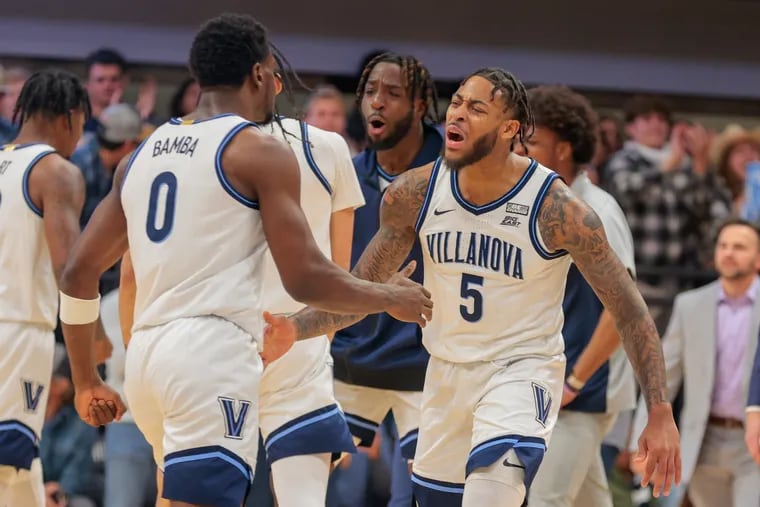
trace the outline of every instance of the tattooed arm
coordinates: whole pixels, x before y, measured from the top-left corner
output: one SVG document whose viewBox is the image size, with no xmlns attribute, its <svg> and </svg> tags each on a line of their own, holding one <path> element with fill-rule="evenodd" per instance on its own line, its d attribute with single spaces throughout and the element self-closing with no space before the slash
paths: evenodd
<svg viewBox="0 0 760 507">
<path fill-rule="evenodd" d="M 635 284 L 619 259 L 609 246 L 602 223 L 597 214 L 584 202 L 572 194 L 568 187 L 560 181 L 554 181 L 539 213 L 538 225 L 544 242 L 552 250 L 567 249 L 577 266 L 604 305 L 614 318 L 626 351 L 635 371 L 648 407 L 667 401 L 664 363 L 661 342 L 646 305 Z"/>
<path fill-rule="evenodd" d="M 356 277 L 375 282 L 387 282 L 398 269 L 411 250 L 417 234 L 414 227 L 424 199 L 432 169 L 432 164 L 408 171 L 397 178 L 388 188 L 383 197 L 380 214 L 380 228 L 364 251 L 352 272 Z M 333 333 L 361 320 L 366 315 L 341 315 L 324 312 L 308 307 L 289 318 L 295 324 L 297 340 Z M 411 274 L 411 270 L 406 275 Z"/>
<path fill-rule="evenodd" d="M 648 422 L 638 441 L 638 451 L 634 461 L 641 465 L 642 487 L 652 482 L 654 496 L 668 495 L 673 483 L 680 484 L 681 472 L 680 438 L 667 397 L 667 389 L 663 353 L 660 339 L 646 305 L 629 274 L 608 244 L 602 223 L 598 216 L 588 205 L 572 194 L 568 187 L 560 181 L 554 181 L 539 211 L 538 225 L 542 238 L 549 249 L 569 252 L 577 266 L 606 308 L 613 316 L 627 354 L 635 370 L 648 410 Z"/>
</svg>

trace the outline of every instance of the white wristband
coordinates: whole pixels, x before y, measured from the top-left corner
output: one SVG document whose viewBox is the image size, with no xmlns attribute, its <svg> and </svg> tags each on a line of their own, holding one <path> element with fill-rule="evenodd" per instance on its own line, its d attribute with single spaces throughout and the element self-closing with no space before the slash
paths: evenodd
<svg viewBox="0 0 760 507">
<path fill-rule="evenodd" d="M 92 323 L 99 318 L 100 294 L 96 299 L 86 300 L 70 297 L 59 290 L 60 298 L 60 321 L 68 325 L 80 325 Z"/>
<path fill-rule="evenodd" d="M 746 413 L 756 412 L 760 412 L 760 406 L 750 406 L 746 407 Z"/>
<path fill-rule="evenodd" d="M 577 391 L 581 391 L 584 387 L 585 386 L 585 382 L 579 380 L 575 375 L 571 373 L 566 379 L 565 381 L 569 386 Z"/>
</svg>

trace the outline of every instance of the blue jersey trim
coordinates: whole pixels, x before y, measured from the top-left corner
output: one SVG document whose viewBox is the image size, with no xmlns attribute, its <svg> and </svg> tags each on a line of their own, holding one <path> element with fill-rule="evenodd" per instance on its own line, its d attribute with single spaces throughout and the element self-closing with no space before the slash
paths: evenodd
<svg viewBox="0 0 760 507">
<path fill-rule="evenodd" d="M 461 207 L 473 214 L 478 215 L 492 211 L 504 204 L 520 192 L 530 179 L 535 171 L 537 164 L 535 160 L 531 159 L 531 162 L 525 172 L 515 186 L 497 199 L 489 203 L 480 206 L 476 206 L 468 202 L 462 195 L 459 188 L 458 179 L 458 171 L 451 169 L 451 186 L 454 197 Z"/>
<path fill-rule="evenodd" d="M 45 144 L 43 143 L 28 143 L 18 144 L 10 143 L 6 143 L 1 145 L 0 146 L 0 151 L 5 151 L 6 146 L 7 147 L 12 147 L 12 149 L 7 151 L 14 151 L 26 148 L 31 146 L 35 146 L 41 144 Z"/>
<path fill-rule="evenodd" d="M 421 227 L 423 224 L 428 211 L 435 185 L 437 180 L 442 159 L 439 157 L 435 162 L 430 177 L 426 191 L 425 197 L 417 219 L 415 225 L 415 231 L 419 232 Z"/>
<path fill-rule="evenodd" d="M 222 168 L 222 158 L 224 151 L 229 143 L 239 132 L 248 127 L 253 127 L 258 126 L 252 122 L 244 122 L 237 125 L 227 134 L 218 147 L 215 158 L 215 166 L 217 175 L 221 185 L 224 189 L 231 197 L 247 207 L 259 210 L 259 205 L 258 201 L 248 199 L 237 191 L 228 180 Z"/>
<path fill-rule="evenodd" d="M 321 409 L 309 414 L 308 418 L 301 420 L 296 419 L 285 425 L 269 436 L 265 445 L 265 449 L 269 450 L 271 446 L 279 440 L 296 431 L 303 428 L 334 416 L 335 415 L 340 415 L 341 413 L 340 409 L 334 405 L 324 407 L 328 410 Z"/>
<path fill-rule="evenodd" d="M 532 209 L 529 221 L 529 233 L 531 242 L 535 250 L 543 259 L 550 260 L 565 256 L 568 252 L 565 250 L 559 250 L 555 252 L 549 252 L 542 246 L 538 240 L 538 230 L 537 219 L 539 210 L 552 183 L 560 177 L 556 174 L 550 174 L 543 183 L 538 193 Z"/>
<path fill-rule="evenodd" d="M 349 423 L 349 424 L 375 432 L 379 428 L 379 424 L 368 420 L 361 417 L 353 414 L 348 413 L 344 415 Z"/>
<path fill-rule="evenodd" d="M 123 189 L 128 174 L 136 158 L 150 137 L 146 137 L 137 147 L 132 153 L 129 158 L 125 168 L 121 183 L 121 189 Z"/>
<path fill-rule="evenodd" d="M 4 465 L 29 470 L 31 467 L 33 460 L 39 456 L 38 439 L 33 429 L 18 420 L 6 420 L 0 422 L 0 465 Z"/>
<path fill-rule="evenodd" d="M 226 117 L 235 116 L 235 113 L 222 113 L 224 114 L 215 115 L 207 118 L 194 120 L 188 120 L 187 119 L 188 123 L 183 123 L 186 121 L 181 118 L 177 117 L 173 117 L 168 120 L 169 123 L 173 125 L 180 125 L 184 124 L 189 125 L 201 123 Z"/>
<path fill-rule="evenodd" d="M 55 153 L 55 150 L 48 150 L 40 153 L 32 160 L 25 170 L 22 181 L 22 191 L 26 203 L 31 210 L 40 217 L 43 217 L 43 212 L 34 204 L 29 191 L 29 180 L 32 170 L 41 159 L 48 155 Z M 31 144 L 23 145 L 23 147 L 30 146 Z"/>
<path fill-rule="evenodd" d="M 389 183 L 391 183 L 399 176 L 397 175 L 392 175 L 386 172 L 379 163 L 376 163 L 376 168 L 380 177 L 381 177 Z"/>
<path fill-rule="evenodd" d="M 423 487 L 445 493 L 464 494 L 464 483 L 453 483 L 435 480 L 422 477 L 415 473 L 413 473 L 411 478 L 412 482 Z"/>
<path fill-rule="evenodd" d="M 488 467 L 504 456 L 512 448 L 525 469 L 524 483 L 528 490 L 544 457 L 547 448 L 544 438 L 511 434 L 490 439 L 475 446 L 470 453 L 466 464 L 465 477 L 469 476 L 475 469 Z"/>
<path fill-rule="evenodd" d="M 339 455 L 344 452 L 355 453 L 356 449 L 348 426 L 343 414 L 337 404 L 329 405 L 302 415 L 284 424 L 269 434 L 264 444 L 267 455 L 267 462 L 271 463 L 289 456 L 330 453 Z"/>
<path fill-rule="evenodd" d="M 363 447 L 371 447 L 379 427 L 379 424 L 354 414 L 346 413 L 345 418 L 348 425 L 349 429 L 353 436 L 359 439 L 358 446 Z"/>
<path fill-rule="evenodd" d="M 164 463 L 164 469 L 174 465 L 190 462 L 214 459 L 219 459 L 235 467 L 248 481 L 252 480 L 252 474 L 250 468 L 243 460 L 229 451 L 221 447 L 216 446 L 212 446 L 207 448 L 198 448 L 172 453 L 166 456 Z"/>
<path fill-rule="evenodd" d="M 310 168 L 327 192 L 331 195 L 333 191 L 330 184 L 325 177 L 319 168 L 313 156 L 309 139 L 308 130 L 308 126 L 304 121 L 299 121 L 302 135 L 302 143 L 305 155 Z"/>
<path fill-rule="evenodd" d="M 19 421 L 11 421 L 9 422 L 0 423 L 0 432 L 7 431 L 16 431 L 22 434 L 30 440 L 36 445 L 38 440 L 36 436 L 34 431 L 28 426 Z"/>
<path fill-rule="evenodd" d="M 240 457 L 230 450 L 220 446 L 207 446 L 169 453 L 164 460 L 164 481 L 163 498 L 198 505 L 213 505 L 217 507 L 238 507 L 243 504 L 249 492 L 253 475 L 250 466 Z"/>
<path fill-rule="evenodd" d="M 412 430 L 399 440 L 400 449 L 403 457 L 409 460 L 413 460 L 414 456 L 415 456 L 418 439 L 418 429 Z"/>
</svg>

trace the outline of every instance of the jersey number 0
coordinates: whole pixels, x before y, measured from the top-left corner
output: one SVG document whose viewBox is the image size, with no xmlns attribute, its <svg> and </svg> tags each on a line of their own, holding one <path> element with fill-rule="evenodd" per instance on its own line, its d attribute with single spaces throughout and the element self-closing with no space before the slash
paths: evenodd
<svg viewBox="0 0 760 507">
<path fill-rule="evenodd" d="M 146 232 L 149 239 L 153 242 L 158 243 L 164 241 L 168 236 L 172 230 L 175 212 L 176 203 L 177 181 L 176 177 L 172 172 L 166 171 L 156 175 L 151 186 L 149 198 L 149 202 L 146 225 Z M 158 221 L 160 204 L 163 204 L 163 214 L 159 224 Z"/>
</svg>

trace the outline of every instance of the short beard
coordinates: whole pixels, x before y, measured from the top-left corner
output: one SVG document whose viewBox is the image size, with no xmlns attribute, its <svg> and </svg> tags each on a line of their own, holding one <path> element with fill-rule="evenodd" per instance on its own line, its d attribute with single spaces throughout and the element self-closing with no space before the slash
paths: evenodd
<svg viewBox="0 0 760 507">
<path fill-rule="evenodd" d="M 497 141 L 498 131 L 493 131 L 482 136 L 475 141 L 471 151 L 465 154 L 459 160 L 451 160 L 445 156 L 445 143 L 443 148 L 444 154 L 444 160 L 447 166 L 453 170 L 458 170 L 467 166 L 477 163 L 492 152 Z"/>
<path fill-rule="evenodd" d="M 369 148 L 378 151 L 391 150 L 409 134 L 414 120 L 414 115 L 411 109 L 408 114 L 397 123 L 394 128 L 390 131 L 386 137 L 373 142 L 372 139 L 368 139 L 369 143 Z"/>
</svg>

